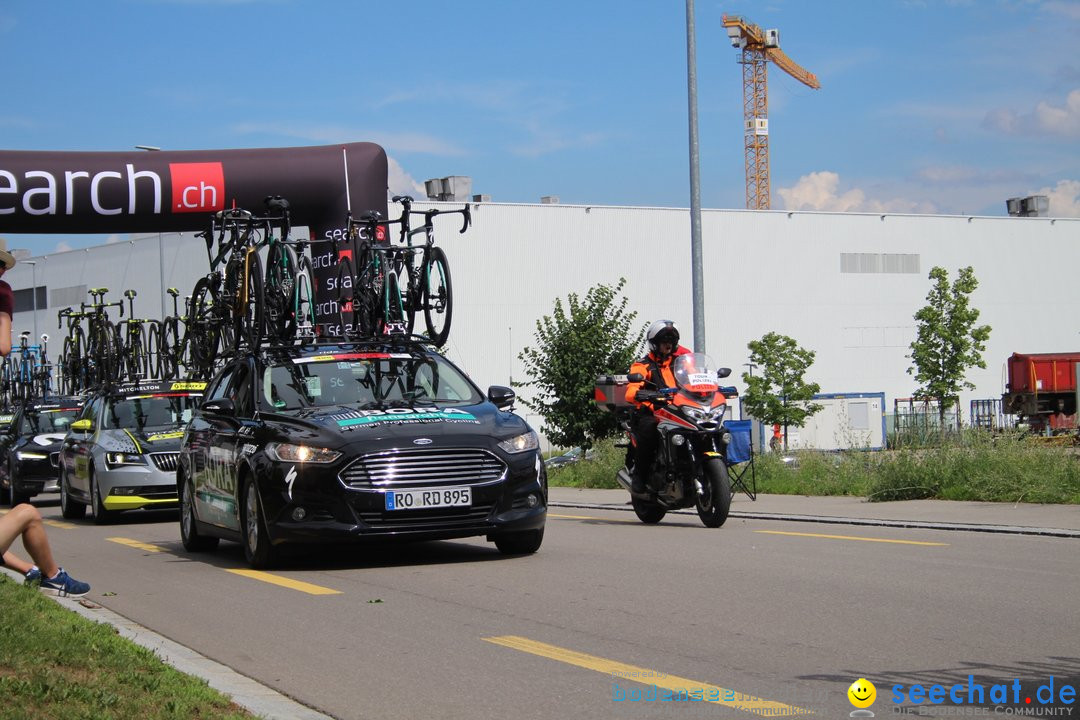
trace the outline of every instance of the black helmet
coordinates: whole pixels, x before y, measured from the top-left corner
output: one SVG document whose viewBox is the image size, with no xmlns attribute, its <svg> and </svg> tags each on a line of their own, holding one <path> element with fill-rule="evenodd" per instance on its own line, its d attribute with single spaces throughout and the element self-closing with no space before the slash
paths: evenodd
<svg viewBox="0 0 1080 720">
<path fill-rule="evenodd" d="M 674 346 L 678 346 L 680 338 L 679 332 L 673 321 L 669 320 L 658 320 L 651 325 L 648 330 L 647 335 L 648 345 L 651 353 L 657 353 L 659 343 L 664 342 L 671 342 Z"/>
</svg>

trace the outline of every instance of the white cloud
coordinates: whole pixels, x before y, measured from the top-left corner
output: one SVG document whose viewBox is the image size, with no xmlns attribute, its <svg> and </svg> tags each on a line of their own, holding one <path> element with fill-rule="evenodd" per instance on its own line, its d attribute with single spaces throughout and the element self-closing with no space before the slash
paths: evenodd
<svg viewBox="0 0 1080 720">
<path fill-rule="evenodd" d="M 1080 217 L 1080 180 L 1060 180 L 1054 188 L 1046 187 L 1032 194 L 1049 196 L 1049 216 L 1054 217 Z"/>
<path fill-rule="evenodd" d="M 244 123 L 233 126 L 234 131 L 243 134 L 268 133 L 325 143 L 353 142 L 353 139 L 376 143 L 388 150 L 392 150 L 397 153 L 412 152 L 443 156 L 459 156 L 467 154 L 462 148 L 453 143 L 425 133 L 400 133 L 325 125 L 296 125 Z"/>
<path fill-rule="evenodd" d="M 1049 0 L 1051 1 L 1045 2 L 1041 6 L 1043 10 L 1053 14 L 1060 14 L 1072 20 L 1080 20 L 1080 5 L 1073 0 Z"/>
<path fill-rule="evenodd" d="M 52 252 L 65 252 L 75 249 L 67 241 L 59 241 Z"/>
<path fill-rule="evenodd" d="M 866 197 L 865 191 L 855 188 L 838 193 L 840 179 L 837 173 L 825 171 L 804 175 L 792 188 L 777 188 L 777 194 L 782 198 L 785 210 L 810 210 L 840 212 L 934 213 L 938 210 L 932 203 L 896 198 L 881 200 Z"/>
<path fill-rule="evenodd" d="M 997 108 L 987 113 L 983 122 L 985 128 L 1012 135 L 1042 135 L 1049 134 L 1069 138 L 1080 138 L 1080 89 L 1070 91 L 1062 106 L 1056 106 L 1044 101 L 1038 103 L 1030 113 L 1020 113 L 1008 108 Z"/>
<path fill-rule="evenodd" d="M 113 244 L 128 240 L 128 237 L 125 235 L 116 234 L 112 234 L 104 239 L 104 244 Z"/>
<path fill-rule="evenodd" d="M 416 198 L 426 199 L 426 192 L 424 186 L 413 178 L 409 173 L 405 171 L 397 160 L 388 156 L 388 198 L 397 195 L 410 195 Z"/>
</svg>

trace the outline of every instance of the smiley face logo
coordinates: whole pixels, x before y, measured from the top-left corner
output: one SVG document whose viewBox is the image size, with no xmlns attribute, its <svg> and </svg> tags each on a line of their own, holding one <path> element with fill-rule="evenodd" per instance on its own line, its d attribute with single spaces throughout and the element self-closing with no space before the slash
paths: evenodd
<svg viewBox="0 0 1080 720">
<path fill-rule="evenodd" d="M 876 698 L 876 688 L 872 683 L 864 678 L 860 678 L 852 683 L 847 692 L 849 700 L 854 707 L 859 708 L 866 708 L 873 704 Z"/>
</svg>

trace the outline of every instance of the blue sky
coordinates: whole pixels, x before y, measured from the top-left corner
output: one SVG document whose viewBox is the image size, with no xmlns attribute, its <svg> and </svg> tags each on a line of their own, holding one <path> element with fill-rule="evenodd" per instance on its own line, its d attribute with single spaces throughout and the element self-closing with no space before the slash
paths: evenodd
<svg viewBox="0 0 1080 720">
<path fill-rule="evenodd" d="M 471 175 L 474 191 L 504 202 L 534 202 L 553 194 L 566 203 L 688 207 L 689 193 L 685 1 L 681 0 L 467 0 L 463 2 L 332 2 L 328 0 L 10 0 L 0 6 L 0 42 L 7 65 L 0 109 L 0 149 L 124 151 L 140 143 L 172 150 L 298 146 L 373 140 L 391 156 L 391 190 L 417 193 L 424 178 Z M 1080 217 L 1080 0 L 767 0 L 763 2 L 695 0 L 702 207 L 741 208 L 745 204 L 741 70 L 720 19 L 724 13 L 740 14 L 763 28 L 779 28 L 784 52 L 819 78 L 823 88 L 813 91 L 771 65 L 769 75 L 772 208 L 1004 215 L 1006 197 L 1047 193 L 1054 216 Z M 105 237 L 7 235 L 10 247 L 28 247 L 35 255 L 104 241 Z"/>
</svg>

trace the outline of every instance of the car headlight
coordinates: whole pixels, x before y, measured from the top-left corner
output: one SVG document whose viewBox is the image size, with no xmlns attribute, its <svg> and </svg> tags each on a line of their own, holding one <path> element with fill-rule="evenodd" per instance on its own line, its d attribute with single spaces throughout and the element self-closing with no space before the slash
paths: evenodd
<svg viewBox="0 0 1080 720">
<path fill-rule="evenodd" d="M 516 436 L 498 443 L 498 447 L 508 453 L 515 454 L 538 449 L 539 445 L 539 441 L 537 435 L 531 431 L 526 433 Z"/>
<path fill-rule="evenodd" d="M 17 459 L 22 460 L 42 460 L 48 458 L 48 454 L 24 451 L 17 451 L 16 454 Z"/>
<path fill-rule="evenodd" d="M 145 458 L 142 454 L 135 453 L 113 452 L 106 452 L 105 458 L 107 466 L 122 466 L 143 465 L 147 464 Z"/>
<path fill-rule="evenodd" d="M 288 443 L 271 443 L 266 446 L 266 453 L 271 459 L 282 462 L 319 463 L 332 463 L 341 456 L 340 452 L 328 449 Z"/>
</svg>

